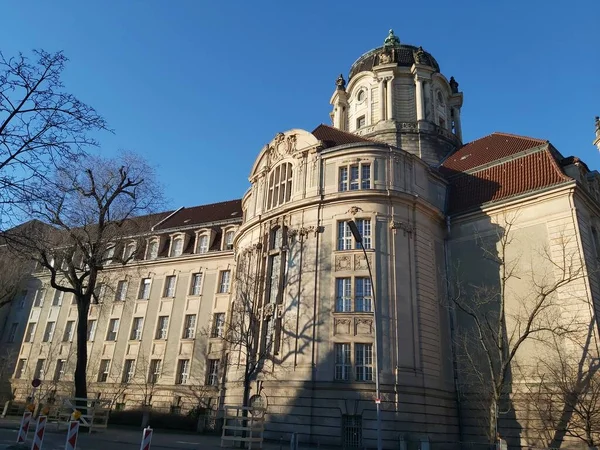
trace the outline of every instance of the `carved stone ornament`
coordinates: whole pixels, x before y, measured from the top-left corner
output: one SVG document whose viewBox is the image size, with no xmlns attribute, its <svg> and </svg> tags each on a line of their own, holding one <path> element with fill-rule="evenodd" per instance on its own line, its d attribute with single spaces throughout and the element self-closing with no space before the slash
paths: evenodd
<svg viewBox="0 0 600 450">
<path fill-rule="evenodd" d="M 278 133 L 275 137 L 272 143 L 268 148 L 269 156 L 269 166 L 271 166 L 280 160 L 296 152 L 297 137 L 294 133 L 287 136 L 283 133 Z"/>
<path fill-rule="evenodd" d="M 360 253 L 361 254 L 355 254 L 354 257 L 354 270 L 368 270 L 368 266 L 364 254 Z M 372 265 L 372 254 L 366 254 L 369 259 L 369 264 Z"/>
<path fill-rule="evenodd" d="M 339 90 L 345 91 L 346 83 L 345 78 L 344 80 L 343 74 L 340 74 L 338 78 L 336 80 L 336 89 Z"/>
<path fill-rule="evenodd" d="M 361 208 L 356 206 L 352 206 L 347 212 L 351 214 L 351 215 L 355 215 L 359 212 L 361 212 L 364 210 Z"/>
<path fill-rule="evenodd" d="M 409 223 L 404 222 L 400 221 L 391 221 L 390 226 L 390 228 L 396 230 L 396 229 L 400 229 L 404 231 L 405 233 L 412 234 L 415 230 L 415 226 Z"/>
<path fill-rule="evenodd" d="M 352 323 L 351 319 L 349 318 L 334 318 L 334 334 L 350 334 Z"/>
<path fill-rule="evenodd" d="M 371 318 L 356 318 L 355 321 L 355 334 L 357 335 L 362 334 L 366 334 L 371 335 L 373 331 L 373 319 Z"/>
<path fill-rule="evenodd" d="M 419 47 L 417 51 L 414 54 L 415 63 L 425 65 L 430 65 L 429 57 L 423 49 L 422 47 Z"/>
<path fill-rule="evenodd" d="M 350 270 L 352 269 L 351 264 L 351 259 L 350 255 L 336 255 L 335 262 L 335 271 L 339 271 Z"/>
<path fill-rule="evenodd" d="M 451 92 L 454 93 L 458 93 L 458 91 L 459 83 L 457 82 L 456 81 L 453 76 L 450 79 L 449 84 L 451 88 Z"/>
<path fill-rule="evenodd" d="M 267 303 L 267 304 L 263 306 L 262 312 L 262 316 L 263 320 L 266 320 L 270 318 L 274 315 L 276 305 L 272 303 Z"/>
</svg>

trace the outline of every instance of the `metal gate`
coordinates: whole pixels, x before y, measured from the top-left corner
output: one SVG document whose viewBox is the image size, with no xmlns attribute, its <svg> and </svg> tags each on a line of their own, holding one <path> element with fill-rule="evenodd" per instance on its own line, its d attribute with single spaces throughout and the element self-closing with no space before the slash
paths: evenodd
<svg viewBox="0 0 600 450">
<path fill-rule="evenodd" d="M 362 448 L 362 416 L 358 415 L 342 415 L 342 432 L 343 448 L 345 449 Z"/>
</svg>

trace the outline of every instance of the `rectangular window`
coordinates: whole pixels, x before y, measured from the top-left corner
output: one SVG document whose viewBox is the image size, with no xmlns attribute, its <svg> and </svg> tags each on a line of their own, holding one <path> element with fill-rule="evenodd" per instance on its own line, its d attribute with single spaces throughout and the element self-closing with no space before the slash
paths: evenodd
<svg viewBox="0 0 600 450">
<path fill-rule="evenodd" d="M 372 312 L 373 302 L 371 280 L 367 277 L 356 277 L 355 280 L 355 312 Z"/>
<path fill-rule="evenodd" d="M 198 237 L 197 253 L 204 253 L 208 252 L 209 237 L 207 235 L 203 235 Z"/>
<path fill-rule="evenodd" d="M 358 129 L 364 127 L 366 124 L 366 118 L 364 114 L 356 119 L 356 128 Z"/>
<path fill-rule="evenodd" d="M 348 189 L 348 167 L 340 167 L 339 172 L 339 191 L 347 191 Z"/>
<path fill-rule="evenodd" d="M 141 340 L 142 336 L 143 318 L 139 317 L 135 317 L 132 323 L 132 327 L 130 335 L 130 340 Z"/>
<path fill-rule="evenodd" d="M 219 289 L 218 293 L 228 293 L 230 288 L 230 280 L 231 272 L 228 270 L 224 270 L 226 271 L 221 271 L 220 278 Z"/>
<path fill-rule="evenodd" d="M 169 317 L 167 316 L 159 316 L 158 320 L 155 338 L 156 339 L 166 340 L 168 335 L 168 329 Z"/>
<path fill-rule="evenodd" d="M 99 370 L 98 375 L 98 382 L 106 382 L 108 378 L 109 374 L 110 363 L 110 359 L 102 359 L 100 362 Z"/>
<path fill-rule="evenodd" d="M 202 273 L 193 273 L 192 276 L 191 282 L 190 295 L 192 295 L 197 296 L 201 294 L 201 290 L 202 278 L 203 278 Z"/>
<path fill-rule="evenodd" d="M 63 378 L 66 362 L 67 361 L 63 359 L 62 359 L 57 360 L 54 376 L 54 381 L 59 381 Z"/>
<path fill-rule="evenodd" d="M 208 361 L 207 368 L 206 385 L 213 386 L 218 386 L 219 376 L 219 366 L 220 361 L 217 359 L 209 359 Z"/>
<path fill-rule="evenodd" d="M 225 250 L 229 250 L 233 249 L 233 244 L 234 232 L 232 231 L 228 231 L 225 235 L 224 244 L 224 248 Z"/>
<path fill-rule="evenodd" d="M 351 368 L 351 353 L 350 344 L 346 343 L 340 344 L 335 344 L 335 380 L 339 380 L 348 381 Z"/>
<path fill-rule="evenodd" d="M 187 384 L 189 375 L 190 361 L 189 359 L 183 359 L 179 360 L 177 369 L 176 380 L 176 384 Z"/>
<path fill-rule="evenodd" d="M 97 283 L 94 290 L 94 296 L 96 300 L 98 303 L 102 303 L 105 295 L 106 290 L 106 286 L 102 283 Z"/>
<path fill-rule="evenodd" d="M 355 344 L 355 361 L 356 377 L 356 381 L 373 381 L 373 353 L 372 344 Z"/>
<path fill-rule="evenodd" d="M 29 322 L 27 328 L 25 335 L 25 342 L 33 342 L 35 334 L 36 327 L 36 323 L 34 322 Z"/>
<path fill-rule="evenodd" d="M 15 340 L 18 327 L 19 323 L 18 322 L 16 323 L 12 323 L 8 334 L 7 341 L 9 343 L 13 343 Z"/>
<path fill-rule="evenodd" d="M 115 300 L 118 301 L 126 301 L 128 282 L 125 280 L 119 280 L 117 286 L 115 296 Z"/>
<path fill-rule="evenodd" d="M 15 378 L 19 379 L 23 377 L 24 369 L 25 371 L 26 361 L 28 360 L 24 359 L 19 359 L 15 372 Z"/>
<path fill-rule="evenodd" d="M 352 278 L 336 278 L 336 297 L 335 312 L 350 312 L 352 307 L 351 279 Z"/>
<path fill-rule="evenodd" d="M 157 258 L 158 256 L 158 251 L 159 245 L 158 241 L 151 241 L 148 245 L 148 259 L 153 260 Z"/>
<path fill-rule="evenodd" d="M 171 298 L 175 296 L 175 294 L 176 276 L 172 275 L 174 276 L 167 276 L 165 280 L 165 284 L 163 296 Z"/>
<path fill-rule="evenodd" d="M 26 290 L 22 290 L 19 295 L 18 308 L 19 309 L 24 309 L 27 297 L 28 291 Z"/>
<path fill-rule="evenodd" d="M 43 307 L 44 298 L 45 294 L 45 290 L 46 289 L 42 288 L 36 291 L 34 299 L 34 307 Z"/>
<path fill-rule="evenodd" d="M 118 332 L 119 324 L 119 319 L 115 318 L 114 319 L 110 319 L 106 338 L 107 341 L 116 341 Z"/>
<path fill-rule="evenodd" d="M 55 290 L 55 292 L 52 303 L 52 306 L 61 306 L 63 301 L 64 296 L 64 292 L 59 290 Z"/>
<path fill-rule="evenodd" d="M 350 190 L 358 190 L 359 188 L 359 166 L 357 165 L 353 165 L 351 166 L 350 167 Z"/>
<path fill-rule="evenodd" d="M 361 167 L 361 189 L 370 189 L 371 187 L 371 168 L 370 164 L 362 164 Z"/>
<path fill-rule="evenodd" d="M 371 163 L 363 163 L 339 167 L 338 177 L 339 175 L 339 191 L 342 192 L 351 190 L 367 189 L 371 189 Z"/>
<path fill-rule="evenodd" d="M 195 314 L 185 315 L 185 317 L 183 335 L 184 340 L 185 339 L 192 339 L 195 337 L 196 321 L 196 316 Z"/>
<path fill-rule="evenodd" d="M 179 238 L 177 238 L 172 241 L 171 253 L 170 256 L 172 257 L 176 257 L 181 256 L 183 249 L 183 239 Z"/>
<path fill-rule="evenodd" d="M 355 240 L 346 221 L 340 221 L 338 224 L 338 239 L 337 250 L 361 249 L 360 245 Z M 354 221 L 362 238 L 362 242 L 365 249 L 371 249 L 371 219 L 356 219 Z"/>
<path fill-rule="evenodd" d="M 46 327 L 43 338 L 43 342 L 50 342 L 53 338 L 55 327 L 55 322 L 48 322 L 46 326 Z"/>
<path fill-rule="evenodd" d="M 213 326 L 212 328 L 211 337 L 215 338 L 219 338 L 223 337 L 224 333 L 225 321 L 225 313 L 215 313 L 213 317 Z"/>
<path fill-rule="evenodd" d="M 148 377 L 148 382 L 151 384 L 156 384 L 158 381 L 160 377 L 161 373 L 161 362 L 163 362 L 159 359 L 152 359 L 150 362 Z"/>
<path fill-rule="evenodd" d="M 44 367 L 45 363 L 45 359 L 38 359 L 37 361 L 35 370 L 34 375 L 34 379 L 38 379 L 42 380 L 45 379 L 45 372 Z"/>
<path fill-rule="evenodd" d="M 97 322 L 96 320 L 88 320 L 87 325 L 87 340 L 90 341 L 94 341 L 96 328 Z"/>
<path fill-rule="evenodd" d="M 149 299 L 150 295 L 151 279 L 149 278 L 143 278 L 140 283 L 140 287 L 138 297 L 138 299 L 142 299 L 146 300 Z"/>
<path fill-rule="evenodd" d="M 63 336 L 63 342 L 72 342 L 73 338 L 75 325 L 75 321 L 67 321 L 65 325 L 65 328 Z"/>
<path fill-rule="evenodd" d="M 122 377 L 122 382 L 125 383 L 129 383 L 133 381 L 134 375 L 134 370 L 135 360 L 133 359 L 126 359 L 124 363 L 124 367 Z"/>
</svg>

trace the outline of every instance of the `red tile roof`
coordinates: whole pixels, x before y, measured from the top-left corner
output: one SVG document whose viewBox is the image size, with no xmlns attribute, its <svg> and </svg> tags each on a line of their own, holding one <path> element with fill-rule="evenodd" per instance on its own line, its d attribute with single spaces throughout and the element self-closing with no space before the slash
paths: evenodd
<svg viewBox="0 0 600 450">
<path fill-rule="evenodd" d="M 440 169 L 442 173 L 449 174 L 471 170 L 477 167 L 497 161 L 504 158 L 512 156 L 526 150 L 532 149 L 548 143 L 548 141 L 544 140 L 496 132 L 487 136 L 466 144 L 444 161 Z"/>
<path fill-rule="evenodd" d="M 451 214 L 472 209 L 488 202 L 492 202 L 554 186 L 566 182 L 573 180 L 563 173 L 550 150 L 546 147 L 545 149 L 513 159 L 470 173 L 455 173 L 449 178 L 450 184 L 450 191 L 448 213 Z M 474 160 L 479 156 L 475 155 Z"/>
<path fill-rule="evenodd" d="M 211 204 L 179 209 L 169 217 L 154 228 L 157 230 L 162 230 L 186 226 L 190 226 L 207 223 L 231 220 L 242 220 L 242 208 L 240 199 Z"/>
<path fill-rule="evenodd" d="M 368 139 L 327 125 L 321 124 L 311 133 L 319 140 L 324 142 L 329 147 L 334 147 L 340 145 L 365 142 L 366 143 L 374 143 L 374 141 Z"/>
</svg>

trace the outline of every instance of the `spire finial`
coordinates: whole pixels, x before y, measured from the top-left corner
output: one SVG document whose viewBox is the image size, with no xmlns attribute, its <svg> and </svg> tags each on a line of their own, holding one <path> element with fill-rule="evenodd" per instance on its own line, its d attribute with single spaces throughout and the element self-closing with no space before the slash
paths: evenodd
<svg viewBox="0 0 600 450">
<path fill-rule="evenodd" d="M 346 82 L 343 76 L 343 74 L 340 74 L 338 78 L 336 80 L 336 89 L 339 90 L 345 90 Z"/>
<path fill-rule="evenodd" d="M 385 38 L 384 43 L 384 47 L 388 47 L 399 46 L 400 42 L 399 38 L 395 35 L 393 29 L 390 29 L 389 32 L 388 36 Z"/>
</svg>

